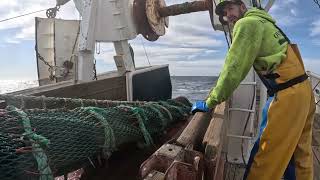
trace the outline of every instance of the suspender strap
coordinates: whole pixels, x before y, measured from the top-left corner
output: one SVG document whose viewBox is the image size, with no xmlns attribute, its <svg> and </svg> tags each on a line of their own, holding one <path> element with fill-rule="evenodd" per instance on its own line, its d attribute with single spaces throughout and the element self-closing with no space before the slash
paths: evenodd
<svg viewBox="0 0 320 180">
<path fill-rule="evenodd" d="M 277 73 L 273 73 L 269 74 L 263 75 L 265 78 L 270 79 L 276 79 L 280 77 L 281 76 Z"/>
<path fill-rule="evenodd" d="M 308 80 L 308 75 L 306 74 L 302 74 L 304 75 L 299 76 L 288 81 L 284 83 L 278 84 L 275 86 L 271 87 L 269 83 L 264 80 L 261 79 L 264 84 L 266 85 L 269 97 L 270 96 L 272 96 L 279 91 L 286 89 L 302 82 L 306 80 L 307 78 Z M 265 82 L 268 84 L 267 86 L 265 83 Z"/>
<path fill-rule="evenodd" d="M 290 45 L 291 43 L 291 42 L 289 38 L 287 36 L 282 30 L 282 29 L 275 24 L 276 23 L 269 20 L 269 19 L 261 17 L 264 19 L 268 21 L 274 25 L 280 32 Z"/>
<path fill-rule="evenodd" d="M 274 25 L 280 32 L 290 45 L 291 43 L 291 42 L 289 38 L 287 36 L 282 30 L 282 29 L 279 28 L 276 24 L 272 22 Z"/>
</svg>

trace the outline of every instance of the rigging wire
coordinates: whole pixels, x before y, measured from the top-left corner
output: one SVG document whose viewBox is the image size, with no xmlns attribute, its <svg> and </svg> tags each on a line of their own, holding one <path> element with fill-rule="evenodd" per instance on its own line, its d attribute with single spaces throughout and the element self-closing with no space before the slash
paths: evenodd
<svg viewBox="0 0 320 180">
<path fill-rule="evenodd" d="M 228 38 L 228 36 L 223 23 L 220 21 L 221 24 L 223 29 L 225 38 L 228 46 L 228 49 L 230 49 L 230 44 Z M 217 6 L 216 1 L 213 1 L 215 6 L 216 8 Z"/>
<path fill-rule="evenodd" d="M 228 39 L 227 30 L 226 32 L 225 28 L 223 24 L 222 26 L 224 33 L 225 38 L 228 46 L 228 49 L 230 49 L 230 44 Z"/>
<path fill-rule="evenodd" d="M 229 35 L 230 42 L 232 45 L 233 38 L 232 40 L 232 35 L 231 28 L 229 24 L 229 22 L 227 26 L 227 27 Z"/>
<path fill-rule="evenodd" d="M 142 37 L 140 35 L 140 40 L 144 50 L 145 55 L 149 64 L 150 67 L 151 65 L 147 52 L 144 44 L 143 41 Z"/>
<path fill-rule="evenodd" d="M 4 19 L 0 20 L 0 23 L 3 22 L 18 18 L 29 15 L 37 13 L 44 11 L 48 10 L 47 9 L 44 9 L 40 10 L 28 13 L 16 16 Z"/>
</svg>

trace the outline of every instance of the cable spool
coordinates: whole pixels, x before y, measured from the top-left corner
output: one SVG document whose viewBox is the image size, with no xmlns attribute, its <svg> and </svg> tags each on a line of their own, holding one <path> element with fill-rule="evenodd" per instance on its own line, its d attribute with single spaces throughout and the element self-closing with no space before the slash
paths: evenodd
<svg viewBox="0 0 320 180">
<path fill-rule="evenodd" d="M 166 7 L 166 4 L 164 0 L 147 0 L 146 3 L 146 12 L 148 20 L 149 23 L 152 29 L 157 35 L 162 36 L 165 34 L 165 28 L 169 26 L 169 18 L 167 17 L 161 17 L 159 13 L 158 8 Z"/>
<path fill-rule="evenodd" d="M 138 33 L 143 35 L 147 40 L 152 41 L 156 40 L 161 36 L 165 35 L 166 31 L 166 27 L 169 28 L 169 16 L 173 16 L 195 12 L 205 11 L 209 11 L 209 15 L 211 20 L 212 25 L 214 25 L 214 19 L 213 4 L 214 0 L 201 0 L 190 2 L 185 2 L 181 4 L 177 4 L 166 6 L 165 0 L 134 0 L 133 7 L 133 14 Z"/>
<path fill-rule="evenodd" d="M 141 34 L 145 37 L 144 38 L 150 41 L 156 41 L 159 37 L 159 35 L 158 35 L 154 32 L 149 24 L 148 19 L 146 13 L 146 0 L 134 0 L 133 5 L 133 15 L 134 19 L 137 29 L 137 33 Z"/>
</svg>

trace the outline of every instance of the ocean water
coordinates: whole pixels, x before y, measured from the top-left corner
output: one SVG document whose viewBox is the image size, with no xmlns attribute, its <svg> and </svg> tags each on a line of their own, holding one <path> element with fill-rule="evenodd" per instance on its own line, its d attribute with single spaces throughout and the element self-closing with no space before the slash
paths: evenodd
<svg viewBox="0 0 320 180">
<path fill-rule="evenodd" d="M 24 81 L 6 80 L 0 80 L 0 94 L 2 94 L 16 91 L 21 90 L 38 86 L 38 81 Z"/>
<path fill-rule="evenodd" d="M 198 100 L 205 100 L 208 94 L 211 89 L 215 84 L 217 79 L 217 77 L 211 76 L 172 76 L 171 78 L 173 90 L 172 91 L 172 97 L 174 98 L 179 96 L 183 96 L 188 98 L 192 103 Z"/>
<path fill-rule="evenodd" d="M 172 85 L 172 90 L 173 88 L 172 97 L 174 98 L 180 96 L 184 96 L 188 98 L 191 102 L 195 102 L 197 100 L 204 100 L 208 94 L 210 90 L 214 85 L 216 81 L 217 77 L 209 76 L 173 76 L 171 77 Z M 0 81 L 0 94 L 8 93 L 11 92 L 25 89 L 38 86 L 38 82 L 36 81 L 20 81 L 7 80 L 3 81 Z"/>
</svg>

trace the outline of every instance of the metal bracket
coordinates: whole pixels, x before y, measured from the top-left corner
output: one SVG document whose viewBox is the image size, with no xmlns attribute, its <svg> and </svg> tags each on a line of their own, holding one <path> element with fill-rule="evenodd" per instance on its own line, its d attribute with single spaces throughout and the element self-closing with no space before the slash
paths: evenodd
<svg viewBox="0 0 320 180">
<path fill-rule="evenodd" d="M 166 180 L 201 180 L 203 172 L 204 166 L 204 158 L 202 153 L 196 151 L 190 150 L 185 149 L 180 146 L 169 144 L 165 144 L 157 151 L 142 164 L 140 168 L 140 174 L 143 179 L 156 180 L 159 176 Z"/>
</svg>

